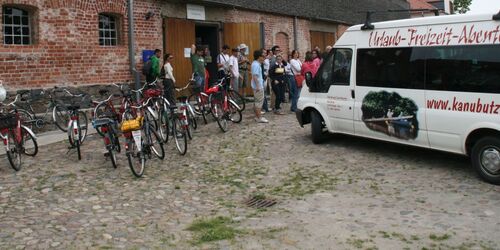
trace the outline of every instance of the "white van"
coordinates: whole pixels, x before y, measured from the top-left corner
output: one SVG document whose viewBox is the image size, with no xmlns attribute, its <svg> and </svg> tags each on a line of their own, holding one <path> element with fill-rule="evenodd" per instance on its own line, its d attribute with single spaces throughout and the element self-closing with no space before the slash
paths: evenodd
<svg viewBox="0 0 500 250">
<path fill-rule="evenodd" d="M 454 15 L 392 21 L 354 26 L 348 29 L 335 45 L 329 56 L 325 58 L 315 77 L 306 76 L 307 87 L 303 88 L 298 104 L 297 118 L 301 126 L 311 123 L 313 143 L 321 142 L 326 132 L 347 134 L 469 155 L 480 176 L 490 183 L 500 184 L 500 13 L 496 15 Z"/>
</svg>

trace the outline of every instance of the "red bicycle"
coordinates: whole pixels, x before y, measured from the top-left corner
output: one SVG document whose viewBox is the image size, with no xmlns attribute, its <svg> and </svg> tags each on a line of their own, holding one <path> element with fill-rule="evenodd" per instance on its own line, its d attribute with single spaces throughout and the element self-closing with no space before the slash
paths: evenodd
<svg viewBox="0 0 500 250">
<path fill-rule="evenodd" d="M 228 128 L 227 120 L 235 123 L 240 123 L 242 120 L 242 111 L 238 104 L 234 100 L 230 99 L 227 93 L 228 82 L 229 78 L 226 77 L 218 81 L 216 85 L 208 89 L 206 92 L 209 96 L 210 109 L 213 117 L 215 118 L 222 132 L 227 132 Z"/>
<path fill-rule="evenodd" d="M 22 154 L 33 157 L 37 155 L 38 151 L 38 145 L 34 133 L 28 128 L 22 124 L 22 121 L 15 105 L 20 95 L 17 95 L 14 101 L 8 104 L 1 106 L 13 107 L 13 112 L 5 112 L 5 110 L 0 113 L 0 137 L 3 142 L 9 162 L 12 168 L 17 171 L 21 170 L 22 160 Z"/>
</svg>

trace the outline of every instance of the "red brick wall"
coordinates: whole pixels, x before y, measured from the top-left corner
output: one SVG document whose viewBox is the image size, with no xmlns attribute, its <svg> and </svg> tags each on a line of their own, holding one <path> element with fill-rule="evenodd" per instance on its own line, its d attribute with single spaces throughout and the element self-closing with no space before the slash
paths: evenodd
<svg viewBox="0 0 500 250">
<path fill-rule="evenodd" d="M 3 30 L 0 34 L 0 77 L 8 89 L 12 89 L 59 85 L 87 85 L 104 83 L 121 82 L 132 79 L 129 69 L 128 57 L 127 14 L 126 0 L 0 0 L 0 5 L 15 5 L 28 7 L 35 10 L 35 23 L 37 32 L 35 44 L 27 46 L 3 44 Z M 141 63 L 141 50 L 146 49 L 162 48 L 162 43 L 160 6 L 157 1 L 150 0 L 148 1 L 135 1 L 135 11 L 134 15 L 136 43 L 136 62 Z M 104 12 L 120 15 L 122 20 L 120 42 L 119 46 L 107 47 L 99 46 L 98 37 L 98 14 Z M 149 11 L 154 12 L 154 16 L 149 20 L 145 20 L 145 14 Z M 3 16 L 0 10 L 0 21 Z"/>
<path fill-rule="evenodd" d="M 0 6 L 11 5 L 24 6 L 34 11 L 36 36 L 36 43 L 30 46 L 10 45 L 3 45 L 3 31 L 0 31 L 0 78 L 9 90 L 25 88 L 46 87 L 57 85 L 80 86 L 86 86 L 133 80 L 129 71 L 128 52 L 128 41 L 127 32 L 128 28 L 126 0 L 0 0 Z M 163 48 L 161 11 L 186 8 L 183 4 L 173 4 L 157 0 L 134 0 L 134 30 L 136 46 L 135 59 L 139 72 L 142 66 L 142 50 L 159 48 Z M 294 49 L 293 17 L 284 16 L 233 9 L 226 9 L 220 21 L 229 22 L 254 22 L 264 23 L 265 41 L 265 47 L 270 49 L 273 45 L 284 42 L 276 34 L 282 33 L 288 36 L 288 48 Z M 98 46 L 98 14 L 103 12 L 120 15 L 122 20 L 120 42 L 119 46 L 109 47 Z M 311 21 L 303 19 L 298 19 L 298 48 L 303 53 L 310 48 L 310 31 Z M 148 20 L 145 19 L 147 12 L 153 12 L 153 17 Z M 3 15 L 0 10 L 0 21 Z"/>
</svg>

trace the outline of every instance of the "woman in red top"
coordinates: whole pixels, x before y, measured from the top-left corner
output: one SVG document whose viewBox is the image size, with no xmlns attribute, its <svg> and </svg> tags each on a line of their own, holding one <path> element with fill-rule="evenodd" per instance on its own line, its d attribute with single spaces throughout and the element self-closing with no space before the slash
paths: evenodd
<svg viewBox="0 0 500 250">
<path fill-rule="evenodd" d="M 314 62 L 314 59 L 311 51 L 307 51 L 305 55 L 305 60 L 303 64 L 302 65 L 302 69 L 301 73 L 305 78 L 305 74 L 308 72 L 311 72 L 313 79 L 316 74 L 319 68 L 319 64 L 318 66 L 317 63 Z"/>
</svg>

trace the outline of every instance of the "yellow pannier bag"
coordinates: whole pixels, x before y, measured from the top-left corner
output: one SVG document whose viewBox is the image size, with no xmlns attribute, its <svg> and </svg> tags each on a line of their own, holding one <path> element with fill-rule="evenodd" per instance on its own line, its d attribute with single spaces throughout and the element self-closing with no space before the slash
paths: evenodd
<svg viewBox="0 0 500 250">
<path fill-rule="evenodd" d="M 122 122 L 121 128 L 122 132 L 128 132 L 135 131 L 141 129 L 143 118 L 144 117 L 140 116 L 133 120 L 126 120 Z"/>
</svg>

